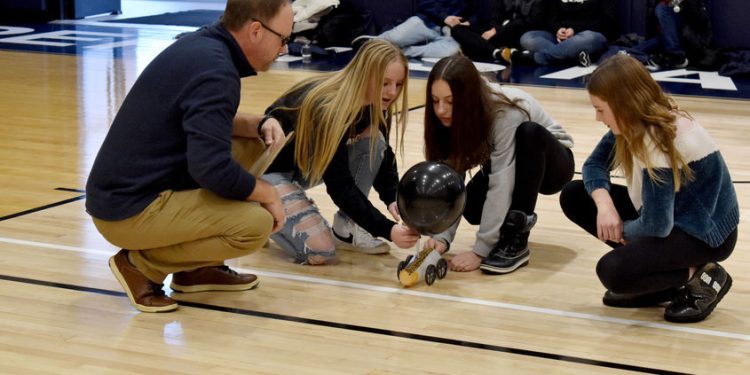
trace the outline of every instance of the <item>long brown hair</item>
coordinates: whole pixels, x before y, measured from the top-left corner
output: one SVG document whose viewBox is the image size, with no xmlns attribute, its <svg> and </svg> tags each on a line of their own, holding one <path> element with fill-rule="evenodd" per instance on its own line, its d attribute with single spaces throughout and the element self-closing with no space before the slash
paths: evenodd
<svg viewBox="0 0 750 375">
<path fill-rule="evenodd" d="M 674 101 L 666 95 L 659 85 L 640 62 L 630 56 L 622 55 L 615 55 L 601 64 L 590 77 L 587 87 L 589 94 L 595 96 L 609 104 L 621 134 L 616 136 L 615 154 L 613 167 L 620 167 L 627 178 L 631 178 L 633 174 L 633 163 L 634 157 L 644 164 L 651 179 L 658 182 L 662 180 L 654 173 L 653 166 L 645 136 L 651 139 L 657 149 L 665 154 L 670 164 L 675 185 L 675 191 L 679 191 L 682 179 L 688 181 L 692 179 L 692 171 L 674 145 L 677 131 L 675 111 L 682 116 L 690 118 L 688 113 L 678 109 Z"/>
<path fill-rule="evenodd" d="M 457 171 L 462 172 L 484 163 L 490 156 L 492 145 L 492 131 L 494 122 L 497 115 L 510 107 L 518 108 L 529 114 L 514 101 L 502 94 L 494 92 L 469 59 L 459 54 L 439 60 L 430 72 L 427 83 L 424 127 L 425 155 L 427 160 L 439 160 L 445 162 Z M 452 106 L 452 122 L 450 127 L 444 126 L 436 115 L 431 93 L 434 82 L 442 79 L 449 85 L 453 99 Z"/>
</svg>

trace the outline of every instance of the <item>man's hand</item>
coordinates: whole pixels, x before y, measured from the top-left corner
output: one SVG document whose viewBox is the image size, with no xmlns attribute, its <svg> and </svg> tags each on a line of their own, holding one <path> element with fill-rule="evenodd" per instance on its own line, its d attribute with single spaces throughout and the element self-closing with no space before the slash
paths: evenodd
<svg viewBox="0 0 750 375">
<path fill-rule="evenodd" d="M 272 117 L 269 117 L 264 121 L 262 125 L 259 129 L 260 131 L 259 137 L 263 140 L 267 147 L 282 147 L 284 144 L 286 138 L 283 130 L 278 120 Z"/>
<path fill-rule="evenodd" d="M 282 229 L 285 221 L 285 211 L 279 194 L 275 187 L 260 178 L 256 178 L 256 185 L 251 195 L 245 199 L 249 201 L 259 202 L 272 216 L 274 221 L 272 232 L 274 233 Z"/>
</svg>

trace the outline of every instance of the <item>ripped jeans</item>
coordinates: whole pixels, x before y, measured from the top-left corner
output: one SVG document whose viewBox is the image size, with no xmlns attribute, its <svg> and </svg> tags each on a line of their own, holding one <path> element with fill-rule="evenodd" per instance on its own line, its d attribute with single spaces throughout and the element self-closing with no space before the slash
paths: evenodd
<svg viewBox="0 0 750 375">
<path fill-rule="evenodd" d="M 277 172 L 264 175 L 263 179 L 275 187 L 279 193 L 285 210 L 286 220 L 282 229 L 270 236 L 296 263 L 305 264 L 322 264 L 334 262 L 336 255 L 335 243 L 331 228 L 312 199 L 304 191 L 312 187 L 307 181 L 296 179 L 293 172 Z M 363 194 L 368 195 L 381 164 L 386 146 L 385 139 L 382 133 L 378 133 L 378 140 L 371 160 L 370 136 L 359 136 L 350 140 L 347 144 L 350 171 L 357 187 Z M 345 213 L 338 211 L 346 218 Z"/>
</svg>

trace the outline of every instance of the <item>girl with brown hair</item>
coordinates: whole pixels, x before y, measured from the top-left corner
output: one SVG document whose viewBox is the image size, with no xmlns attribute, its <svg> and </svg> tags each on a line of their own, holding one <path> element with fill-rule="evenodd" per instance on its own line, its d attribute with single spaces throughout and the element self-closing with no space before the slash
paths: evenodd
<svg viewBox="0 0 750 375">
<path fill-rule="evenodd" d="M 676 322 L 696 322 L 706 318 L 731 287 L 732 278 L 717 262 L 725 260 L 732 252 L 736 244 L 739 211 L 737 199 L 728 169 L 714 141 L 702 126 L 663 92 L 641 63 L 629 56 L 615 55 L 603 63 L 593 72 L 587 87 L 597 119 L 610 128 L 583 165 L 583 181 L 574 181 L 566 186 L 560 198 L 562 208 L 568 218 L 613 248 L 599 260 L 596 273 L 607 290 L 603 298 L 604 305 L 619 307 L 647 307 L 669 302 L 664 314 L 666 320 Z M 625 176 L 627 186 L 611 184 L 610 171 L 615 169 Z"/>
<path fill-rule="evenodd" d="M 468 222 L 479 226 L 473 251 L 459 254 L 449 261 L 453 271 L 469 271 L 481 268 L 485 273 L 498 274 L 508 273 L 527 264 L 529 257 L 528 241 L 529 233 L 536 221 L 535 208 L 538 194 L 555 194 L 572 178 L 574 167 L 572 151 L 573 140 L 557 122 L 549 116 L 532 96 L 521 90 L 493 84 L 482 78 L 472 62 L 466 57 L 457 55 L 441 59 L 433 68 L 428 78 L 425 114 L 425 129 L 426 159 L 444 161 L 461 174 L 475 167 L 480 167 L 467 186 L 467 199 L 464 217 Z M 455 235 L 457 222 L 452 228 L 428 240 L 425 245 L 446 252 Z"/>
</svg>

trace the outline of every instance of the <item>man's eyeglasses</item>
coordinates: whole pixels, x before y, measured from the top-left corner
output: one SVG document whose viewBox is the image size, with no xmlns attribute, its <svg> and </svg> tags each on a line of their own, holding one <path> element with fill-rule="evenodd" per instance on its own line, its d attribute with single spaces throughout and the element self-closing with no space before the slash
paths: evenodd
<svg viewBox="0 0 750 375">
<path fill-rule="evenodd" d="M 261 21 L 256 19 L 255 21 L 259 22 L 263 28 L 264 28 L 280 38 L 282 47 L 287 45 L 290 41 L 290 36 L 285 36 L 282 34 L 272 29 L 264 23 Z"/>
</svg>

